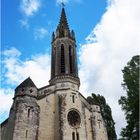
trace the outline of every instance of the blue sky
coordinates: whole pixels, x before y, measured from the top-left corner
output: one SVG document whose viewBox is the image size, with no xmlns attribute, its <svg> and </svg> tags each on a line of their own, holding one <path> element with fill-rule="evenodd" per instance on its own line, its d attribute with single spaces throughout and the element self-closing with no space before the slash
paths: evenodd
<svg viewBox="0 0 140 140">
<path fill-rule="evenodd" d="M 58 24 L 61 12 L 61 4 L 59 4 L 54 0 L 49 1 L 47 0 L 42 0 L 40 1 L 40 5 L 37 11 L 33 12 L 32 15 L 26 15 L 24 10 L 23 12 L 21 6 L 21 1 L 12 1 L 2 0 L 2 50 L 9 49 L 9 47 L 14 46 L 19 49 L 22 53 L 22 59 L 24 59 L 34 54 L 43 52 L 45 50 L 50 51 L 51 41 L 51 36 L 52 32 L 56 29 L 57 24 Z M 65 5 L 68 20 L 70 28 L 75 30 L 76 34 L 77 42 L 77 46 L 79 43 L 83 43 L 85 38 L 99 21 L 105 10 L 107 2 L 104 0 L 91 0 L 93 1 L 88 0 L 86 1 L 83 0 L 79 1 L 67 2 Z M 42 28 L 46 30 L 46 34 L 40 39 L 35 37 L 35 30 Z M 25 21 L 23 20 L 28 20 L 29 27 L 23 26 L 21 25 L 21 21 Z"/>
<path fill-rule="evenodd" d="M 70 29 L 74 29 L 76 35 L 78 59 L 79 75 L 81 81 L 80 92 L 86 97 L 92 93 L 95 93 L 103 95 L 112 109 L 113 117 L 116 123 L 116 130 L 119 137 L 120 129 L 125 126 L 125 118 L 120 106 L 118 104 L 119 97 L 126 94 L 121 87 L 122 78 L 122 74 L 121 70 L 131 58 L 133 56 L 139 54 L 140 50 L 139 48 L 140 42 L 140 19 L 140 10 L 138 6 L 140 2 L 139 0 L 133 0 L 135 1 L 128 0 L 64 0 L 65 4 L 65 9 Z M 46 86 L 50 77 L 50 60 L 51 38 L 52 32 L 55 30 L 60 18 L 61 10 L 61 0 L 23 0 L 15 1 L 2 0 L 2 20 L 1 25 L 2 29 L 1 34 L 1 74 L 0 101 L 0 122 L 4 121 L 8 116 L 9 110 L 11 105 L 15 87 L 25 79 L 30 76 L 38 87 Z"/>
</svg>

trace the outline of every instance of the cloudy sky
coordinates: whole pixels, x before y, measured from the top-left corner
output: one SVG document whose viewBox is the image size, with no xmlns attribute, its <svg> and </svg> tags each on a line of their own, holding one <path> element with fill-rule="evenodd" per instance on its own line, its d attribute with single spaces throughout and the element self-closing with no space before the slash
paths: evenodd
<svg viewBox="0 0 140 140">
<path fill-rule="evenodd" d="M 64 0 L 65 4 L 65 8 L 70 29 L 74 29 L 76 34 L 77 48 L 79 75 L 81 82 L 80 92 L 86 97 L 92 93 L 102 94 L 106 99 L 108 104 L 111 105 L 113 117 L 116 123 L 116 130 L 119 137 L 120 129 L 125 126 L 125 118 L 120 106 L 118 104 L 118 100 L 121 95 L 125 95 L 125 92 L 121 86 L 122 80 L 122 73 L 121 71 L 126 64 L 131 58 L 131 57 L 140 53 L 140 7 L 139 9 L 140 1 L 138 0 Z M 1 73 L 0 77 L 1 82 L 0 93 L 0 122 L 4 121 L 8 116 L 9 110 L 11 105 L 15 87 L 21 83 L 25 79 L 30 76 L 38 88 L 42 87 L 48 84 L 48 81 L 50 77 L 50 60 L 51 38 L 51 34 L 55 30 L 60 18 L 61 8 L 61 0 L 22 0 L 16 1 L 2 0 L 2 28 L 1 35 L 2 33 L 1 42 Z"/>
</svg>

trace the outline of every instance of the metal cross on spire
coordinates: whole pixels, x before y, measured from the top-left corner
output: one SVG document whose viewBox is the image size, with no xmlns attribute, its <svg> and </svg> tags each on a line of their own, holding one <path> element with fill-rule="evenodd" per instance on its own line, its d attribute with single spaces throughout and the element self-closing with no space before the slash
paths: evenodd
<svg viewBox="0 0 140 140">
<path fill-rule="evenodd" d="M 65 4 L 64 5 L 64 0 L 62 0 L 62 8 L 64 8 Z"/>
</svg>

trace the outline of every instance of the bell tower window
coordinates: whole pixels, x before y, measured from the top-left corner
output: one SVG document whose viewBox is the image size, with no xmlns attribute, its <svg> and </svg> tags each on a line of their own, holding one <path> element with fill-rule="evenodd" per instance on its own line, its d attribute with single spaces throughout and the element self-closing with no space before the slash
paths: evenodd
<svg viewBox="0 0 140 140">
<path fill-rule="evenodd" d="M 65 56 L 64 49 L 64 45 L 62 43 L 61 48 L 61 73 L 65 73 Z"/>
<path fill-rule="evenodd" d="M 69 47 L 69 57 L 70 69 L 70 73 L 73 73 L 72 66 L 72 49 L 70 45 Z"/>
</svg>

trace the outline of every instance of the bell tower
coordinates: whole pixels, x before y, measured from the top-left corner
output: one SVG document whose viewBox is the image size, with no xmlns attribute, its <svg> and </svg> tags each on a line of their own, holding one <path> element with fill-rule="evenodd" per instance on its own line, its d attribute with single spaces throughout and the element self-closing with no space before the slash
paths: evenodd
<svg viewBox="0 0 140 140">
<path fill-rule="evenodd" d="M 52 44 L 51 69 L 51 77 L 50 84 L 55 84 L 59 82 L 64 82 L 69 81 L 74 83 L 78 85 L 78 86 L 80 85 L 80 81 L 78 76 L 78 72 L 76 54 L 76 43 L 74 31 L 70 31 L 67 20 L 64 7 L 63 5 L 62 10 L 60 20 L 58 25 L 56 31 L 52 33 Z"/>
</svg>

